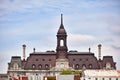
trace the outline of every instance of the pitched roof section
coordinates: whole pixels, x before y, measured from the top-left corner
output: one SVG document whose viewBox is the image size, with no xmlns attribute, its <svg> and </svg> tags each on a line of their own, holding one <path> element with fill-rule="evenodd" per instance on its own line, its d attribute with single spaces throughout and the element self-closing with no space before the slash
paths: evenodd
<svg viewBox="0 0 120 80">
<path fill-rule="evenodd" d="M 63 21 L 63 15 L 61 13 L 61 22 L 60 27 L 57 33 L 58 34 L 67 34 L 64 28 Z"/>
</svg>

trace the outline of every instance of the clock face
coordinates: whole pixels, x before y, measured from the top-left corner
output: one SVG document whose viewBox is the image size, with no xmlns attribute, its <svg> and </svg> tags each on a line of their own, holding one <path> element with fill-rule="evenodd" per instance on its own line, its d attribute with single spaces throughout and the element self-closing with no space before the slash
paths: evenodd
<svg viewBox="0 0 120 80">
<path fill-rule="evenodd" d="M 60 65 L 60 68 L 64 68 L 64 64 L 62 62 Z"/>
</svg>

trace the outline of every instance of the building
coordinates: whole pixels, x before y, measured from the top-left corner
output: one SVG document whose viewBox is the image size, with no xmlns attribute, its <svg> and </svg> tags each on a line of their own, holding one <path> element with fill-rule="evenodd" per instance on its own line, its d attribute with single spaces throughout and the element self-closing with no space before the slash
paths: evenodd
<svg viewBox="0 0 120 80">
<path fill-rule="evenodd" d="M 41 80 L 45 77 L 43 76 L 55 76 L 59 74 L 59 72 L 65 69 L 70 69 L 71 71 L 80 70 L 91 69 L 89 70 L 95 69 L 99 70 L 100 69 L 115 70 L 116 68 L 116 63 L 114 61 L 112 56 L 103 56 L 103 59 L 101 59 L 101 44 L 98 45 L 98 52 L 99 59 L 96 58 L 94 54 L 94 53 L 91 52 L 89 47 L 89 51 L 85 52 L 80 52 L 72 50 L 73 51 L 68 51 L 67 40 L 67 33 L 64 27 L 63 22 L 63 17 L 61 13 L 61 23 L 56 36 L 57 36 L 57 44 L 56 51 L 37 52 L 36 52 L 34 47 L 32 54 L 31 52 L 29 56 L 30 57 L 25 58 L 26 50 L 26 45 L 23 45 L 23 59 L 22 61 L 21 56 L 12 56 L 11 60 L 8 64 L 8 71 L 9 79 L 12 80 L 14 78 L 18 79 L 21 78 L 25 78 L 31 80 Z"/>
<path fill-rule="evenodd" d="M 81 80 L 120 80 L 120 71 L 118 70 L 86 70 L 85 69 L 84 74 L 81 78 Z M 91 75 L 91 73 L 92 73 L 92 74 Z"/>
<path fill-rule="evenodd" d="M 0 80 L 8 80 L 8 75 L 6 74 L 0 74 Z"/>
</svg>

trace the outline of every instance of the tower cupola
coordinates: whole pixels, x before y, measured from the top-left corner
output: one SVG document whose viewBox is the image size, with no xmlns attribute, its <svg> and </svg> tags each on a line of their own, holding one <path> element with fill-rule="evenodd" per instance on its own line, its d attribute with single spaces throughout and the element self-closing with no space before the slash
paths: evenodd
<svg viewBox="0 0 120 80">
<path fill-rule="evenodd" d="M 63 15 L 61 13 L 61 23 L 59 29 L 57 33 L 57 45 L 56 50 L 58 55 L 56 56 L 59 58 L 66 58 L 68 48 L 67 47 L 67 34 L 63 24 Z"/>
</svg>

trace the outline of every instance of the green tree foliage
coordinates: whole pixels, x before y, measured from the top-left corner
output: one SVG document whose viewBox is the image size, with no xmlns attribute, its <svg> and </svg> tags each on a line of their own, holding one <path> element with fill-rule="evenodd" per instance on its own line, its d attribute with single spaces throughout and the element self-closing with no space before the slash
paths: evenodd
<svg viewBox="0 0 120 80">
<path fill-rule="evenodd" d="M 47 78 L 47 80 L 57 80 L 54 78 Z"/>
<path fill-rule="evenodd" d="M 75 71 L 74 74 L 82 74 L 82 71 Z"/>
<path fill-rule="evenodd" d="M 64 75 L 69 75 L 73 73 L 69 70 L 64 70 L 59 74 Z"/>
<path fill-rule="evenodd" d="M 74 71 L 74 72 L 68 69 L 66 70 L 61 71 L 61 73 L 59 74 L 64 75 L 72 75 L 70 74 L 77 75 L 81 75 L 82 73 L 82 71 Z"/>
</svg>

